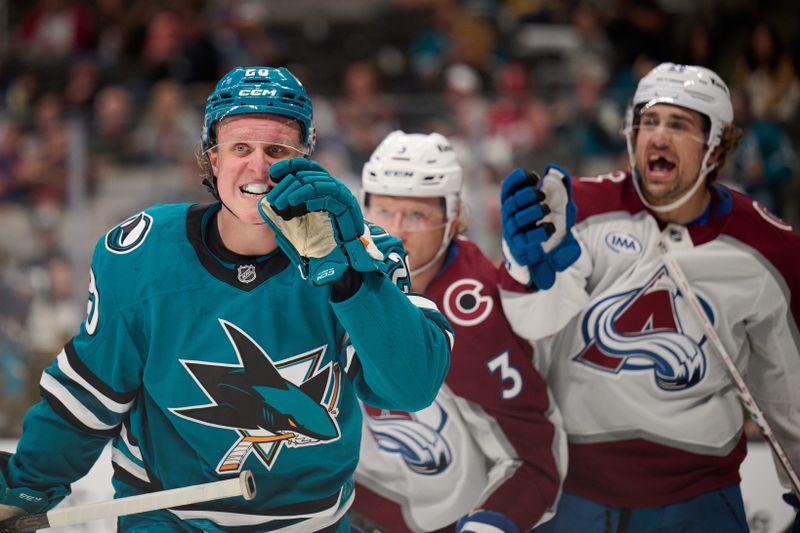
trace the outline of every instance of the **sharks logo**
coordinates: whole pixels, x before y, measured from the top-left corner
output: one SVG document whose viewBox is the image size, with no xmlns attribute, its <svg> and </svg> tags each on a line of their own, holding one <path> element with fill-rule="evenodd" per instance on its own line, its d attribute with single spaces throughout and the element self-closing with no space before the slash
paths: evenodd
<svg viewBox="0 0 800 533">
<path fill-rule="evenodd" d="M 240 364 L 211 363 L 203 361 L 181 360 L 187 371 L 211 402 L 207 404 L 169 409 L 176 415 L 201 424 L 232 430 L 236 433 L 236 438 L 216 468 L 218 473 L 239 472 L 247 458 L 253 453 L 270 470 L 284 446 L 294 447 L 320 444 L 338 440 L 340 432 L 336 419 L 341 377 L 338 364 L 328 364 L 319 368 L 325 352 L 325 346 L 280 361 L 276 364 L 259 345 L 243 331 L 227 321 L 220 319 L 221 324 L 236 352 Z"/>
<path fill-rule="evenodd" d="M 105 245 L 110 252 L 118 254 L 126 254 L 138 248 L 145 240 L 152 226 L 153 220 L 150 215 L 142 211 L 119 224 L 106 234 Z"/>
<path fill-rule="evenodd" d="M 652 371 L 658 388 L 668 391 L 688 389 L 701 381 L 705 375 L 707 361 L 702 347 L 707 340 L 701 327 L 690 320 L 683 323 L 680 316 L 692 316 L 688 304 L 662 267 L 645 286 L 624 293 L 611 295 L 592 306 L 583 318 L 582 331 L 585 347 L 573 360 L 605 373 L 618 374 L 628 371 Z M 706 302 L 701 298 L 701 303 L 713 324 L 714 319 L 712 311 Z"/>
<path fill-rule="evenodd" d="M 453 461 L 452 449 L 443 434 L 448 418 L 447 412 L 440 406 L 438 402 L 434 402 L 430 407 L 414 413 L 384 410 L 365 405 L 365 419 L 368 429 L 382 451 L 392 454 L 398 454 L 411 470 L 422 475 L 436 475 L 447 469 Z"/>
</svg>

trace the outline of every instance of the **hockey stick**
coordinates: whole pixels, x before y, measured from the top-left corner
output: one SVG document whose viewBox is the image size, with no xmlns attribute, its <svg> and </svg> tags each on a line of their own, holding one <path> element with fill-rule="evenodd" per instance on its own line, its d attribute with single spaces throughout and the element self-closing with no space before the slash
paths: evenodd
<svg viewBox="0 0 800 533">
<path fill-rule="evenodd" d="M 800 499 L 800 479 L 783 447 L 778 440 L 735 364 L 722 343 L 714 327 L 689 283 L 683 271 L 670 251 L 673 246 L 667 236 L 662 234 L 658 246 L 669 274 L 681 292 L 688 300 L 695 315 L 701 322 L 706 334 L 736 385 L 738 389 L 738 396 L 745 409 L 759 428 L 764 438 L 778 459 L 790 482 L 794 492 Z"/>
<path fill-rule="evenodd" d="M 254 499 L 256 492 L 254 477 L 249 470 L 244 470 L 238 477 L 219 481 L 143 494 L 101 502 L 52 510 L 47 512 L 16 517 L 0 522 L 0 532 L 9 533 L 28 532 L 46 528 L 68 526 L 103 518 L 111 518 L 232 497 L 241 496 L 247 500 Z"/>
</svg>

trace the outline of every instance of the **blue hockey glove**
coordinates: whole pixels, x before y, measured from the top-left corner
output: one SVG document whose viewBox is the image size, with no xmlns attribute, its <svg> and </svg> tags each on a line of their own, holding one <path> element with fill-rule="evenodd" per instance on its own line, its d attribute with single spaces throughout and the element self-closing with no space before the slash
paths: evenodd
<svg viewBox="0 0 800 533">
<path fill-rule="evenodd" d="M 299 266 L 302 275 L 314 285 L 319 286 L 335 282 L 350 268 L 358 272 L 381 271 L 380 262 L 383 256 L 372 241 L 356 199 L 343 183 L 333 177 L 318 163 L 304 158 L 279 161 L 270 167 L 270 176 L 278 184 L 268 195 L 259 202 L 259 211 L 265 220 L 275 232 L 278 243 L 293 263 Z"/>
<path fill-rule="evenodd" d="M 502 514 L 495 511 L 477 510 L 458 520 L 455 531 L 457 533 L 520 533 L 515 524 Z"/>
<path fill-rule="evenodd" d="M 504 179 L 501 190 L 501 211 L 503 231 L 503 253 L 506 267 L 513 278 L 531 290 L 551 288 L 555 281 L 556 273 L 564 270 L 576 261 L 580 254 L 580 247 L 571 232 L 575 222 L 577 210 L 572 198 L 571 178 L 565 171 L 554 165 L 547 165 L 543 179 L 518 167 Z"/>
<path fill-rule="evenodd" d="M 794 509 L 796 514 L 791 528 L 786 533 L 800 533 L 800 501 L 797 496 L 794 492 L 784 493 L 783 496 L 784 501 L 791 505 Z"/>
<path fill-rule="evenodd" d="M 0 469 L 2 472 L 0 475 L 0 521 L 24 514 L 33 514 L 42 512 L 46 510 L 50 507 L 50 500 L 47 493 L 38 491 L 27 487 L 17 488 L 10 488 L 7 483 L 8 475 L 8 462 L 11 456 L 8 452 L 0 452 Z"/>
</svg>

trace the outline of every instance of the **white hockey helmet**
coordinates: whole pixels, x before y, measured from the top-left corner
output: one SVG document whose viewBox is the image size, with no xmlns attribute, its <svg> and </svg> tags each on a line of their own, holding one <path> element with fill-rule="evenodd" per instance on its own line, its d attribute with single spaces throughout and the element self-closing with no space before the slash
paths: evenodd
<svg viewBox="0 0 800 533">
<path fill-rule="evenodd" d="M 705 67 L 670 63 L 661 63 L 644 76 L 640 81 L 625 117 L 625 132 L 630 162 L 631 171 L 635 173 L 634 134 L 634 127 L 641 109 L 660 103 L 675 105 L 698 112 L 709 120 L 710 127 L 706 141 L 707 149 L 701 165 L 698 182 L 702 182 L 706 175 L 716 167 L 716 163 L 708 164 L 709 157 L 720 144 L 724 130 L 733 120 L 733 110 L 728 87 L 716 73 Z M 656 210 L 663 211 L 677 207 L 686 201 L 690 195 L 681 198 L 678 205 L 662 206 Z M 696 187 L 689 191 L 693 193 Z"/>
<path fill-rule="evenodd" d="M 439 133 L 423 134 L 411 134 L 398 130 L 390 133 L 377 147 L 363 168 L 362 175 L 362 202 L 366 200 L 365 195 L 371 193 L 392 196 L 427 197 L 440 197 L 445 198 L 446 218 L 449 222 L 454 219 L 458 212 L 463 179 L 462 169 L 457 160 L 455 152 L 447 139 Z"/>
</svg>

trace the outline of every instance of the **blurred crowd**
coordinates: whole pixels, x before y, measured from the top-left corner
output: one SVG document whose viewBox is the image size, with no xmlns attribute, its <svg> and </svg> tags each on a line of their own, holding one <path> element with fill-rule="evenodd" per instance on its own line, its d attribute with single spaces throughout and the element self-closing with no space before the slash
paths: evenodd
<svg viewBox="0 0 800 533">
<path fill-rule="evenodd" d="M 313 99 L 319 140 L 314 158 L 356 188 L 361 167 L 378 142 L 392 129 L 441 132 L 453 140 L 466 171 L 471 236 L 492 256 L 498 256 L 498 188 L 503 176 L 516 165 L 536 170 L 553 161 L 576 175 L 588 175 L 628 166 L 621 130 L 626 105 L 640 76 L 664 60 L 709 66 L 721 74 L 732 87 L 737 124 L 745 131 L 742 145 L 721 174 L 726 183 L 748 193 L 796 228 L 800 222 L 798 155 L 800 147 L 800 25 L 792 2 L 653 0 L 275 0 L 41 0 L 26 2 L 0 1 L 0 154 L 0 437 L 18 434 L 20 415 L 35 398 L 40 370 L 51 361 L 84 318 L 90 249 L 99 236 L 117 222 L 152 203 L 211 200 L 199 182 L 196 164 L 204 98 L 219 75 L 236 65 L 287 65 L 305 84 Z"/>
</svg>

